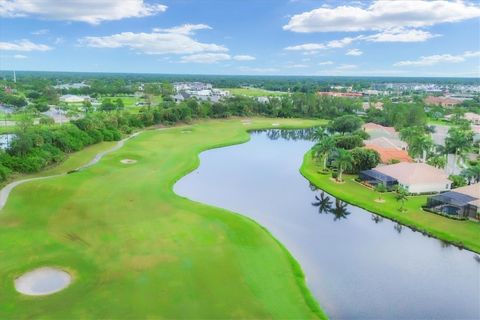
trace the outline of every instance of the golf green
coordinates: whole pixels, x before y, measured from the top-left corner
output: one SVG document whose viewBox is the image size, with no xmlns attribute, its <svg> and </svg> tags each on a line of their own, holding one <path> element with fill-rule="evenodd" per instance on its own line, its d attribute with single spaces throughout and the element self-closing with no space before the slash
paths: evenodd
<svg viewBox="0 0 480 320">
<path fill-rule="evenodd" d="M 325 318 L 324 314 L 306 287 L 304 277 L 300 267 L 283 246 L 258 224 L 240 215 L 187 200 L 174 194 L 172 187 L 176 181 L 199 164 L 198 155 L 202 150 L 248 141 L 247 129 L 272 128 L 272 123 L 279 123 L 281 127 L 308 127 L 322 122 L 309 120 L 252 118 L 249 123 L 238 119 L 204 121 L 189 126 L 190 134 L 181 134 L 185 127 L 162 130 L 148 130 L 128 141 L 121 149 L 107 155 L 98 163 L 83 171 L 50 179 L 26 183 L 14 189 L 0 215 L 0 319 L 21 318 L 116 318 Z M 14 290 L 14 279 L 24 273 L 40 267 L 57 267 L 69 272 L 73 278 L 72 284 L 64 290 L 52 295 L 37 297 L 25 296 Z M 79 162 L 74 157 L 85 158 L 81 151 L 63 166 Z M 125 158 L 136 161 L 126 165 L 121 162 Z M 63 171 L 60 165 L 54 172 Z"/>
</svg>

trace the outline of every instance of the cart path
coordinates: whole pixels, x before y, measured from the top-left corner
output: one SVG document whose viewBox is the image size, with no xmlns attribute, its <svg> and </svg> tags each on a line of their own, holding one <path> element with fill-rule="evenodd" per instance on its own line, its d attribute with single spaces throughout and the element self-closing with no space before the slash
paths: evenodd
<svg viewBox="0 0 480 320">
<path fill-rule="evenodd" d="M 48 179 L 67 175 L 67 172 L 63 172 L 65 173 L 56 174 L 48 176 L 29 178 L 16 181 L 10 183 L 0 190 L 0 209 L 1 211 L 4 207 L 12 190 L 19 185 L 32 181 Z M 126 141 L 137 136 L 144 131 L 139 131 L 121 140 L 113 147 L 109 149 L 96 154 L 94 158 L 86 164 L 81 166 L 73 171 L 81 171 L 86 169 L 94 165 L 100 161 L 106 155 L 116 151 L 123 147 Z"/>
</svg>

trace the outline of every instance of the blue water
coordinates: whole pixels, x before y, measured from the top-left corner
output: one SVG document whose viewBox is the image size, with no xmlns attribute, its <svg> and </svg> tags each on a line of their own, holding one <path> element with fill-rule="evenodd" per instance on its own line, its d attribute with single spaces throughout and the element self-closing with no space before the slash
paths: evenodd
<svg viewBox="0 0 480 320">
<path fill-rule="evenodd" d="M 228 209 L 252 218 L 265 227 L 284 244 L 301 265 L 306 275 L 308 286 L 323 308 L 332 319 L 480 319 L 480 257 L 472 252 L 449 245 L 354 206 L 348 205 L 319 190 L 315 190 L 299 172 L 304 153 L 313 145 L 311 141 L 300 139 L 294 140 L 281 137 L 279 129 L 273 131 L 252 133 L 250 142 L 244 144 L 207 151 L 200 155 L 200 167 L 179 181 L 175 186 L 175 192 L 190 199 Z"/>
</svg>

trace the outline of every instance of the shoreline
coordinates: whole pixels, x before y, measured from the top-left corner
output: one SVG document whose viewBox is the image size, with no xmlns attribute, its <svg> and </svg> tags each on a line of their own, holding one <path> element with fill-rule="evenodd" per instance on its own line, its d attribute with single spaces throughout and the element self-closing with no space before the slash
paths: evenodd
<svg viewBox="0 0 480 320">
<path fill-rule="evenodd" d="M 390 213 L 386 210 L 382 211 L 375 208 L 375 204 L 383 204 L 379 203 L 365 204 L 357 200 L 353 197 L 349 198 L 342 196 L 335 185 L 331 185 L 325 184 L 323 180 L 316 176 L 316 170 L 312 161 L 309 158 L 312 151 L 308 151 L 304 156 L 302 164 L 299 170 L 301 174 L 305 179 L 318 188 L 330 194 L 336 198 L 347 203 L 358 207 L 365 210 L 370 213 L 376 214 L 383 217 L 426 235 L 448 243 L 455 246 L 460 249 L 465 249 L 480 254 L 480 246 L 478 243 L 479 238 L 476 243 L 475 239 L 471 239 L 469 242 L 465 243 L 465 240 L 459 239 L 458 236 L 452 235 L 447 233 L 448 231 L 439 230 L 429 225 L 407 219 L 409 212 L 396 215 Z M 475 223 L 477 222 L 461 221 L 454 220 L 455 223 Z M 421 214 L 434 214 L 422 211 Z M 446 217 L 438 216 L 439 219 L 447 219 Z M 448 223 L 453 222 L 449 218 L 447 222 Z M 480 232 L 480 225 L 479 227 L 479 234 Z"/>
</svg>

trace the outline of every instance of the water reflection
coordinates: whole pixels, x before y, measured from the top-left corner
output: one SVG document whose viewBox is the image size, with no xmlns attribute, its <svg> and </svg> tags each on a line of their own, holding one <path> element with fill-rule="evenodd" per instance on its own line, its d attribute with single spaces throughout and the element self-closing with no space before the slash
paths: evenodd
<svg viewBox="0 0 480 320">
<path fill-rule="evenodd" d="M 381 223 L 383 221 L 383 217 L 380 216 L 375 214 L 372 214 L 371 216 L 371 220 L 375 222 L 377 225 L 377 223 Z"/>
<path fill-rule="evenodd" d="M 318 136 L 318 132 L 319 130 L 317 126 L 313 128 L 299 129 L 280 129 L 258 130 L 252 130 L 251 133 L 254 134 L 265 134 L 271 140 L 276 140 L 281 139 L 289 141 L 305 140 L 308 141 L 316 141 Z"/>
<path fill-rule="evenodd" d="M 312 147 L 313 142 L 302 140 L 308 133 L 289 130 L 270 130 L 254 133 L 248 143 L 205 152 L 200 155 L 200 168 L 180 180 L 175 186 L 176 193 L 194 200 L 224 208 L 246 215 L 267 228 L 297 259 L 305 272 L 309 287 L 331 319 L 480 319 L 480 257 L 467 250 L 460 251 L 454 246 L 442 247 L 436 239 L 425 237 L 421 231 L 402 226 L 397 223 L 343 202 L 310 184 L 298 172 L 305 152 Z"/>
<path fill-rule="evenodd" d="M 320 196 L 315 195 L 316 202 L 312 202 L 312 206 L 318 207 L 318 213 L 332 214 L 334 217 L 334 221 L 345 219 L 351 213 L 347 210 L 348 204 L 338 199 L 335 199 L 335 206 L 333 206 L 333 202 L 330 196 L 328 196 L 325 192 L 321 191 Z"/>
</svg>

